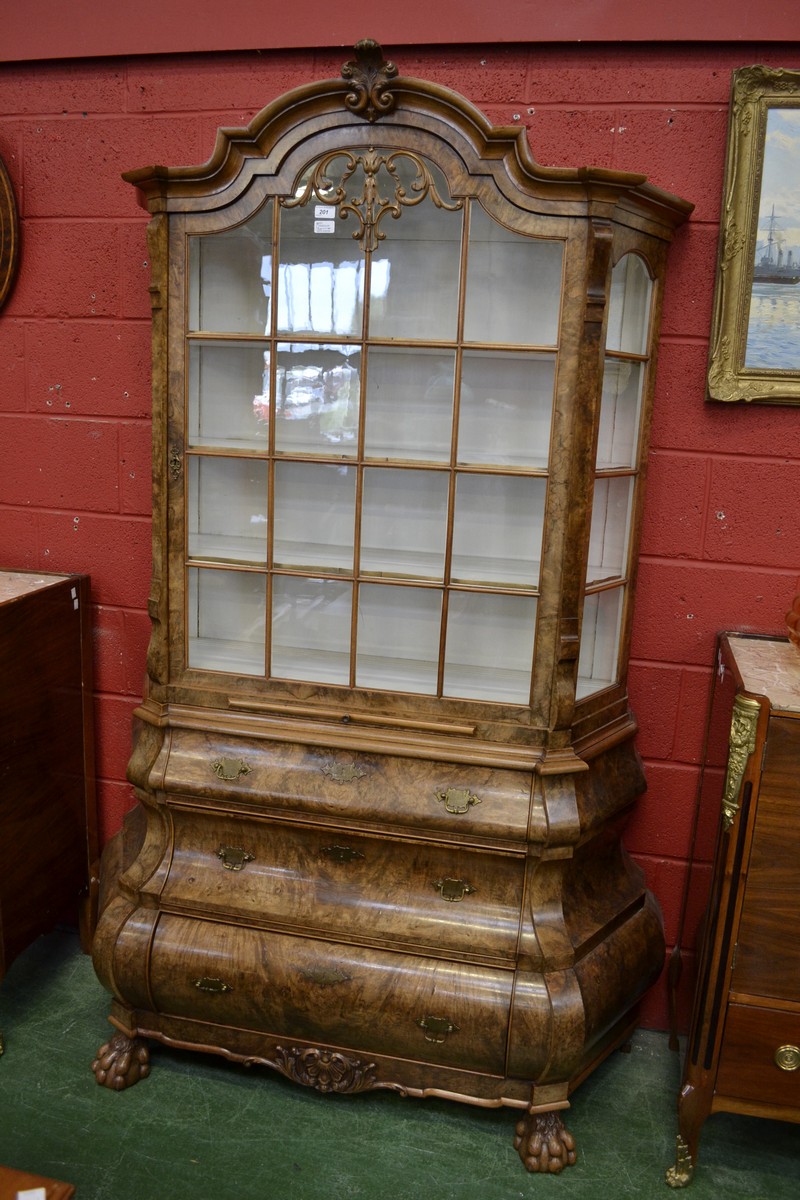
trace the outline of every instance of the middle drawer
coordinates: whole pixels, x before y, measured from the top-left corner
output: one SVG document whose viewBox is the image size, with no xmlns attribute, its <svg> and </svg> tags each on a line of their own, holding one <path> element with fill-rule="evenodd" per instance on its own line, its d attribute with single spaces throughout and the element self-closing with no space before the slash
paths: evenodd
<svg viewBox="0 0 800 1200">
<path fill-rule="evenodd" d="M 361 941 L 446 951 L 467 957 L 513 961 L 517 952 L 525 858 L 402 839 L 392 840 L 315 827 L 231 817 L 212 812 L 186 811 L 172 804 L 169 809 L 173 824 L 172 859 L 159 904 L 168 910 L 225 916 L 255 924 L 332 934 Z"/>
</svg>

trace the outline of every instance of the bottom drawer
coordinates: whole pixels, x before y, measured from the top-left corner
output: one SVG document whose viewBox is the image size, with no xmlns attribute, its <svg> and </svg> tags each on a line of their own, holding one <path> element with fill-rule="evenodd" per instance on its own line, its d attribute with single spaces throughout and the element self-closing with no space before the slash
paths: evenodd
<svg viewBox="0 0 800 1200">
<path fill-rule="evenodd" d="M 764 1008 L 734 1004 L 729 1007 L 717 1077 L 716 1092 L 722 1095 L 783 1107 L 800 1107 L 800 1014 Z"/>
<path fill-rule="evenodd" d="M 503 1076 L 513 981 L 510 971 L 346 945 L 172 915 L 160 915 L 150 951 L 149 999 L 157 1012 L 349 1048 L 450 1065 Z M 141 990 L 142 976 L 130 981 L 134 990 Z M 147 954 L 134 955 L 141 965 Z"/>
</svg>

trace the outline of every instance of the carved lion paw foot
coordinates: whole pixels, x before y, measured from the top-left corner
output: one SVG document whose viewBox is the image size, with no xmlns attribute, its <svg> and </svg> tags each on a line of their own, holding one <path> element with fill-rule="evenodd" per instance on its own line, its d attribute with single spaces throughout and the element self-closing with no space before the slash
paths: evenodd
<svg viewBox="0 0 800 1200">
<path fill-rule="evenodd" d="M 530 1113 L 517 1123 L 514 1144 L 528 1172 L 547 1173 L 559 1173 L 566 1166 L 576 1162 L 575 1139 L 565 1128 L 561 1120 L 555 1112 Z"/>
<path fill-rule="evenodd" d="M 150 1074 L 149 1051 L 145 1042 L 140 1039 L 131 1039 L 120 1031 L 112 1036 L 111 1040 L 100 1047 L 92 1066 L 98 1084 L 117 1090 L 123 1090 Z"/>
</svg>

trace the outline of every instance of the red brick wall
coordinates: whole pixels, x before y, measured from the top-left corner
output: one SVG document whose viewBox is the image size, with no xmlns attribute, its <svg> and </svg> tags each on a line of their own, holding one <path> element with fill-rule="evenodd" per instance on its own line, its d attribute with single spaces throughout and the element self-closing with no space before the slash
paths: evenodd
<svg viewBox="0 0 800 1200">
<path fill-rule="evenodd" d="M 23 260 L 17 287 L 0 317 L 0 563 L 5 567 L 89 572 L 95 609 L 98 771 L 102 834 L 112 834 L 132 800 L 125 778 L 132 709 L 141 692 L 148 627 L 145 609 L 150 567 L 149 312 L 145 217 L 121 171 L 154 163 L 197 163 L 209 157 L 219 125 L 245 125 L 261 107 L 291 86 L 338 73 L 344 53 L 249 53 L 0 65 L 0 149 L 18 193 L 23 227 Z M 692 222 L 679 232 L 671 256 L 659 367 L 630 686 L 650 786 L 628 829 L 627 840 L 662 904 L 669 943 L 676 937 L 716 631 L 725 628 L 777 631 L 800 581 L 800 466 L 799 411 L 791 408 L 708 405 L 704 393 L 731 70 L 750 63 L 797 64 L 800 47 L 651 45 L 391 49 L 403 72 L 432 79 L 465 93 L 497 123 L 527 126 L 534 155 L 542 164 L 574 166 L 587 163 L 645 173 L 658 185 L 694 201 Z M 644 1019 L 659 1028 L 667 1023 L 664 987 L 651 993 Z"/>
</svg>

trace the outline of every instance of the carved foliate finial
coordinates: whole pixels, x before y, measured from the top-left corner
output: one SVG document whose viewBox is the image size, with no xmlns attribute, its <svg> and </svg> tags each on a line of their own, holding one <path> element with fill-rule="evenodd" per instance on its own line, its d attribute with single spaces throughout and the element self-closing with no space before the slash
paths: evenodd
<svg viewBox="0 0 800 1200">
<path fill-rule="evenodd" d="M 345 96 L 345 105 L 351 111 L 372 123 L 381 116 L 390 113 L 395 105 L 395 96 L 388 90 L 391 80 L 397 76 L 398 70 L 395 64 L 384 59 L 382 49 L 378 43 L 371 39 L 363 39 L 354 46 L 356 57 L 343 65 L 341 73 L 345 80 L 353 83 L 354 89 Z"/>
</svg>

